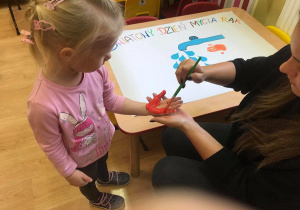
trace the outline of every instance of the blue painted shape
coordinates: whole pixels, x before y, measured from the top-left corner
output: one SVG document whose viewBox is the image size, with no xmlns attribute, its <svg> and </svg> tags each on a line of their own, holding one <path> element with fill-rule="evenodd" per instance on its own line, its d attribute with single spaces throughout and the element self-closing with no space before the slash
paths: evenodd
<svg viewBox="0 0 300 210">
<path fill-rule="evenodd" d="M 177 69 L 179 65 L 177 62 L 173 65 L 174 70 L 175 69 Z"/>
<path fill-rule="evenodd" d="M 179 57 L 179 53 L 175 53 L 177 54 L 173 54 L 171 57 L 173 60 L 177 60 Z"/>
<path fill-rule="evenodd" d="M 185 59 L 189 58 L 195 61 L 200 57 L 198 55 L 197 57 L 193 51 L 185 51 L 177 53 L 176 53 L 172 55 L 171 56 L 172 59 L 177 61 L 175 63 L 173 66 L 174 69 L 176 70 L 178 67 L 180 62 L 181 62 Z M 202 56 L 201 61 L 199 62 L 204 63 L 201 65 L 211 65 L 203 62 L 206 62 L 208 60 L 207 57 Z M 184 53 L 188 56 L 189 57 L 187 57 L 181 54 L 185 54 Z"/>
<path fill-rule="evenodd" d="M 187 58 L 185 56 L 181 56 L 179 59 L 180 63 L 181 62 Z"/>
<path fill-rule="evenodd" d="M 189 57 L 194 55 L 196 54 L 192 51 L 184 51 Z"/>
<path fill-rule="evenodd" d="M 197 58 L 195 57 L 191 57 L 189 58 L 195 61 L 197 61 Z"/>
<path fill-rule="evenodd" d="M 201 59 L 202 62 L 206 62 L 208 59 L 207 58 L 203 56 Z"/>
<path fill-rule="evenodd" d="M 216 41 L 217 40 L 224 39 L 225 37 L 221 34 L 219 35 L 218 35 L 210 37 L 205 38 L 195 39 L 182 43 L 178 45 L 178 49 L 181 51 L 187 50 L 187 47 L 192 46 L 198 45 L 206 42 Z"/>
</svg>

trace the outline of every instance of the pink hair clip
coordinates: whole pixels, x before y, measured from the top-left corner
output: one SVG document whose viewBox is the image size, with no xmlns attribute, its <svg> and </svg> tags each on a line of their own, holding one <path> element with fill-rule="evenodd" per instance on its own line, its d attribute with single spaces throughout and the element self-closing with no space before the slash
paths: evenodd
<svg viewBox="0 0 300 210">
<path fill-rule="evenodd" d="M 30 32 L 23 30 L 21 30 L 21 34 L 25 35 L 24 36 L 24 38 L 20 40 L 23 42 L 33 45 L 35 43 L 31 40 L 31 36 Z"/>
<path fill-rule="evenodd" d="M 45 7 L 53 11 L 57 5 L 63 2 L 65 0 L 49 0 L 48 2 L 43 4 Z"/>
<path fill-rule="evenodd" d="M 50 23 L 44 20 L 34 20 L 34 30 L 40 30 L 44 31 L 51 30 L 49 29 L 55 30 L 55 27 Z M 42 28 L 40 24 L 41 23 L 43 23 L 50 26 L 47 27 L 45 25 L 45 28 Z"/>
</svg>

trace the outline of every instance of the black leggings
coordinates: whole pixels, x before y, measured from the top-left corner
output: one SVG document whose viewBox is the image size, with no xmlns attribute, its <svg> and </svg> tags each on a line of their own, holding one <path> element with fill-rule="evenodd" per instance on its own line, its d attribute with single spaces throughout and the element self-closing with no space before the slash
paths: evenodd
<svg viewBox="0 0 300 210">
<path fill-rule="evenodd" d="M 80 187 L 79 188 L 82 194 L 89 200 L 96 202 L 102 194 L 96 187 L 95 182 L 98 178 L 103 181 L 108 181 L 109 176 L 106 162 L 108 158 L 108 153 L 101 158 L 85 167 L 81 168 L 76 168 L 81 171 L 93 179 L 93 181 L 84 186 Z"/>
<path fill-rule="evenodd" d="M 157 188 L 173 187 L 186 187 L 199 189 L 203 190 L 214 191 L 211 185 L 207 179 L 204 164 L 199 154 L 185 134 L 181 131 L 177 129 L 173 128 L 166 128 L 162 134 L 162 144 L 167 155 L 168 156 L 158 161 L 153 170 L 152 181 L 153 188 L 159 189 Z M 225 147 L 228 141 L 230 133 L 231 128 L 231 124 L 219 123 L 198 123 L 204 129 Z"/>
</svg>

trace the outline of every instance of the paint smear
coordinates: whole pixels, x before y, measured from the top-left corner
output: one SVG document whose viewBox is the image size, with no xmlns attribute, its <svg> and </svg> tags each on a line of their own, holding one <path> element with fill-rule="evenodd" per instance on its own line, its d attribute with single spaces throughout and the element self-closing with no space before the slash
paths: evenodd
<svg viewBox="0 0 300 210">
<path fill-rule="evenodd" d="M 212 45 L 214 44 L 209 44 L 208 48 L 207 49 L 208 52 L 216 52 L 221 51 L 221 54 L 224 54 L 224 51 L 226 51 L 226 46 L 222 44 L 218 44 Z"/>
</svg>

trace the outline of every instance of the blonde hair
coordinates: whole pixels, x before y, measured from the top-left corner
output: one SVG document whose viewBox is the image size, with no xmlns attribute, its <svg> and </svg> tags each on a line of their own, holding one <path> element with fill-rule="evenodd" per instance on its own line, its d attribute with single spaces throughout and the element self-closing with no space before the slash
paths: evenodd
<svg viewBox="0 0 300 210">
<path fill-rule="evenodd" d="M 25 13 L 25 17 L 30 24 L 30 30 L 34 44 L 29 47 L 34 57 L 41 66 L 47 63 L 50 57 L 58 58 L 60 50 L 65 47 L 69 47 L 75 50 L 76 54 L 82 52 L 90 48 L 96 40 L 100 41 L 110 36 L 118 37 L 122 31 L 124 23 L 121 6 L 113 0 L 66 0 L 56 6 L 53 11 L 44 6 L 45 0 L 31 0 Z M 43 20 L 48 22 L 56 29 L 46 31 L 38 30 L 34 30 L 34 20 Z M 40 23 L 42 28 L 48 28 L 50 24 Z"/>
</svg>

